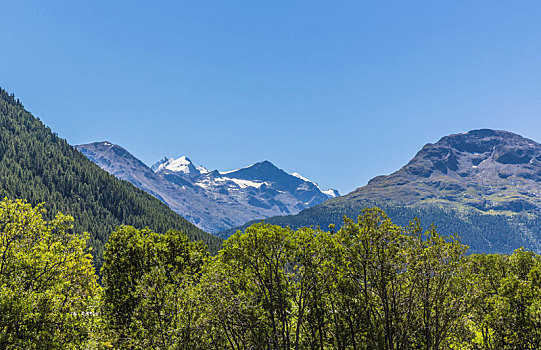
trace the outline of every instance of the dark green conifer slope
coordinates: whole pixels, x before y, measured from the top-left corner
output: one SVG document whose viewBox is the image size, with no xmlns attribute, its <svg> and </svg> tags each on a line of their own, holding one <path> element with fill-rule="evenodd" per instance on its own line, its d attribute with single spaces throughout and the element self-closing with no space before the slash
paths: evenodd
<svg viewBox="0 0 541 350">
<path fill-rule="evenodd" d="M 502 215 L 485 215 L 470 211 L 461 213 L 451 208 L 446 208 L 435 205 L 428 205 L 413 207 L 398 205 L 385 205 L 372 201 L 349 202 L 340 197 L 340 200 L 330 200 L 319 205 L 302 211 L 296 215 L 271 217 L 263 221 L 267 223 L 296 229 L 305 226 L 312 226 L 327 229 L 331 223 L 338 229 L 342 226 L 344 216 L 351 217 L 358 217 L 364 208 L 379 207 L 383 209 L 393 221 L 403 226 L 407 225 L 412 218 L 419 218 L 423 227 L 427 228 L 434 224 L 443 235 L 459 234 L 462 243 L 469 246 L 469 253 L 501 253 L 510 254 L 516 249 L 522 246 L 539 252 L 539 234 L 541 227 L 541 218 L 534 218 L 530 219 L 524 216 L 511 217 Z M 221 232 L 217 235 L 226 239 L 238 230 L 243 230 L 258 221 L 252 221 L 240 227 Z"/>
<path fill-rule="evenodd" d="M 34 205 L 43 201 L 50 216 L 59 211 L 74 217 L 76 230 L 89 232 L 91 236 L 90 242 L 97 267 L 101 267 L 101 259 L 104 245 L 110 234 L 118 225 L 127 224 L 141 228 L 147 226 L 157 232 L 164 232 L 170 229 L 176 229 L 186 233 L 192 240 L 200 240 L 207 244 L 211 252 L 216 252 L 222 244 L 220 239 L 199 229 L 171 210 L 157 199 L 127 182 L 120 180 L 104 171 L 53 132 L 24 108 L 20 101 L 0 88 L 0 196 L 19 199 L 25 199 Z"/>
</svg>

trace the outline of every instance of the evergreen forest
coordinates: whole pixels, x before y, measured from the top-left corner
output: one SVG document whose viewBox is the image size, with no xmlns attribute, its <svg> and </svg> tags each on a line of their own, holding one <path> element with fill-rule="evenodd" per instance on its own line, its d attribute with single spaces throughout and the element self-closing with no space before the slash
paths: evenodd
<svg viewBox="0 0 541 350">
<path fill-rule="evenodd" d="M 500 253 L 511 254 L 516 247 L 527 246 L 532 249 L 537 249 L 536 245 L 532 244 L 530 238 L 537 237 L 541 223 L 541 218 L 535 215 L 521 215 L 509 216 L 496 214 L 492 215 L 487 215 L 466 209 L 462 210 L 434 205 L 405 206 L 398 203 L 394 205 L 384 204 L 371 200 L 365 200 L 356 202 L 344 200 L 340 197 L 316 206 L 306 209 L 295 215 L 279 216 L 267 218 L 264 222 L 285 227 L 298 228 L 305 226 L 313 226 L 327 227 L 331 224 L 341 225 L 343 216 L 355 217 L 363 208 L 376 207 L 382 208 L 393 221 L 400 225 L 407 225 L 412 218 L 417 217 L 424 223 L 434 224 L 441 234 L 448 235 L 455 233 L 460 233 L 461 241 L 469 246 L 469 253 Z M 217 234 L 225 239 L 237 231 L 232 229 Z M 238 228 L 243 230 L 259 221 L 252 221 Z"/>
</svg>

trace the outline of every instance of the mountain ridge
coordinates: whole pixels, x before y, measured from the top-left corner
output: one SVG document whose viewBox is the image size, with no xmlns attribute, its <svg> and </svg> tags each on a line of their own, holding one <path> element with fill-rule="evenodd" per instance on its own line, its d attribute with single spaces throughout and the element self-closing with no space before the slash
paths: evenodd
<svg viewBox="0 0 541 350">
<path fill-rule="evenodd" d="M 314 182 L 291 175 L 280 169 L 267 160 L 239 169 L 228 171 L 209 170 L 202 166 L 195 166 L 187 156 L 176 158 L 165 157 L 150 167 L 141 162 L 134 156 L 120 146 L 105 141 L 76 146 L 80 151 L 107 171 L 120 178 L 129 181 L 158 198 L 198 227 L 212 233 L 216 233 L 255 219 L 261 219 L 279 214 L 295 214 L 301 210 L 320 203 L 338 193 L 335 189 L 325 194 Z M 122 152 L 116 151 L 115 148 L 122 148 Z"/>
</svg>

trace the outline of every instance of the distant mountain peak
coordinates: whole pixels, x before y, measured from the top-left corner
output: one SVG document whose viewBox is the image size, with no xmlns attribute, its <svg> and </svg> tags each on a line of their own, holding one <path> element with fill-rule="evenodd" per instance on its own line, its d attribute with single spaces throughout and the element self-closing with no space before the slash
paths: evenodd
<svg viewBox="0 0 541 350">
<path fill-rule="evenodd" d="M 82 145 L 78 148 L 90 159 L 111 173 L 130 182 L 160 199 L 176 211 L 198 226 L 211 232 L 218 232 L 255 219 L 261 219 L 279 214 L 294 214 L 305 208 L 319 204 L 337 194 L 335 190 L 323 191 L 314 183 L 305 178 L 293 176 L 278 168 L 268 160 L 256 163 L 244 168 L 225 172 L 211 171 L 201 166 L 195 166 L 187 156 L 177 158 L 165 157 L 149 168 L 130 154 L 123 154 L 121 146 L 105 146 L 106 141 L 93 145 Z"/>
<path fill-rule="evenodd" d="M 175 173 L 180 173 L 184 174 L 189 177 L 195 177 L 201 175 L 201 170 L 194 166 L 192 161 L 186 156 L 182 156 L 178 158 L 169 158 L 165 157 L 161 160 L 152 166 L 151 169 L 156 172 L 165 171 L 169 171 Z M 205 168 L 201 168 L 207 171 L 208 172 Z"/>
<path fill-rule="evenodd" d="M 266 169 L 270 169 L 274 170 L 275 169 L 280 170 L 279 168 L 274 165 L 274 164 L 267 160 L 263 160 L 265 161 L 258 162 L 246 168 Z"/>
<path fill-rule="evenodd" d="M 523 137 L 522 136 L 508 131 L 485 129 L 479 129 L 459 134 L 454 134 L 443 137 L 434 145 L 439 146 L 447 146 L 455 149 L 460 152 L 479 153 L 491 152 L 494 147 L 511 147 L 516 148 L 527 147 L 541 147 L 541 145 L 534 141 Z"/>
<path fill-rule="evenodd" d="M 83 145 L 85 146 L 90 145 L 92 145 L 94 147 L 104 147 L 104 146 L 108 147 L 113 146 L 117 146 L 109 141 L 100 141 L 98 142 L 93 142 L 86 144 Z M 84 146 L 82 145 L 79 146 Z"/>
<path fill-rule="evenodd" d="M 403 168 L 389 175 L 375 177 L 367 185 L 356 190 L 347 196 L 357 198 L 370 198 L 379 203 L 387 203 L 407 205 L 434 204 L 454 207 L 473 208 L 482 212 L 499 212 L 512 213 L 527 212 L 541 213 L 541 144 L 511 132 L 486 129 L 479 129 L 460 134 L 455 134 L 443 137 L 438 142 L 425 145 Z"/>
<path fill-rule="evenodd" d="M 506 169 L 517 175 L 521 173 L 529 173 L 533 170 L 531 167 L 541 168 L 541 144 L 510 132 L 486 129 L 479 129 L 460 134 L 455 134 L 443 137 L 438 142 L 426 144 L 403 169 L 411 175 L 427 178 L 434 174 L 444 174 L 455 173 L 463 178 L 470 175 L 477 175 L 483 170 L 485 177 Z M 513 170 L 506 165 L 514 165 Z M 379 176 L 376 181 L 383 180 Z"/>
</svg>

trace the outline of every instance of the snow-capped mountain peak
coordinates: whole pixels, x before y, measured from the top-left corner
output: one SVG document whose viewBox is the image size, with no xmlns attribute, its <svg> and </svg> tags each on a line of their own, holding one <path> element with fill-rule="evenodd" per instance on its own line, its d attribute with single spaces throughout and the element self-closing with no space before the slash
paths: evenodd
<svg viewBox="0 0 541 350">
<path fill-rule="evenodd" d="M 208 172 L 208 170 L 202 167 L 195 167 L 190 159 L 186 155 L 178 158 L 165 158 L 153 165 L 152 168 L 155 172 L 164 171 L 169 171 L 175 173 L 182 173 L 190 177 L 195 177 L 201 175 L 201 173 Z"/>
<path fill-rule="evenodd" d="M 212 233 L 216 233 L 245 223 L 252 220 L 258 220 L 277 215 L 295 214 L 302 210 L 320 203 L 335 195 L 333 191 L 321 191 L 314 182 L 308 180 L 297 173 L 289 174 L 268 161 L 259 162 L 246 167 L 230 171 L 210 170 L 202 166 L 195 166 L 187 156 L 177 158 L 165 157 L 152 166 L 151 169 L 120 146 L 105 141 L 96 143 L 76 146 L 80 151 L 91 160 L 119 178 L 130 181 L 136 186 L 157 197 L 197 226 Z"/>
<path fill-rule="evenodd" d="M 196 166 L 196 168 L 200 173 L 201 174 L 205 174 L 210 172 L 210 170 L 209 170 L 203 166 Z"/>
</svg>

